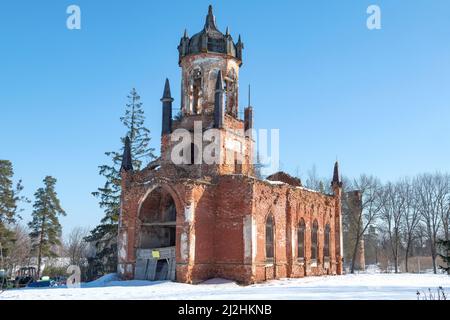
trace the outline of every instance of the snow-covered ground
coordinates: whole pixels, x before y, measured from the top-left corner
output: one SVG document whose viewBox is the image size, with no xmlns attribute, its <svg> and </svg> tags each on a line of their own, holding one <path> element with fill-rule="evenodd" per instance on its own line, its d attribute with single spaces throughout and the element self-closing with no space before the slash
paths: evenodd
<svg viewBox="0 0 450 320">
<path fill-rule="evenodd" d="M 114 275 L 108 275 L 94 282 L 84 284 L 78 289 L 59 288 L 41 289 L 24 289 L 7 291 L 0 294 L 0 299 L 43 299 L 47 300 L 58 299 L 94 299 L 98 300 L 125 299 L 170 299 L 174 300 L 195 299 L 224 299 L 228 300 L 277 299 L 306 300 L 306 299 L 325 300 L 351 299 L 404 300 L 417 299 L 416 290 L 427 291 L 430 287 L 434 292 L 441 285 L 449 296 L 450 294 L 450 276 L 444 275 L 422 274 L 392 274 L 368 273 L 340 276 L 312 277 L 297 279 L 287 279 L 270 281 L 266 283 L 247 286 L 240 286 L 233 282 L 221 279 L 213 279 L 198 285 L 190 285 L 163 281 L 159 282 L 139 281 L 118 281 Z"/>
</svg>

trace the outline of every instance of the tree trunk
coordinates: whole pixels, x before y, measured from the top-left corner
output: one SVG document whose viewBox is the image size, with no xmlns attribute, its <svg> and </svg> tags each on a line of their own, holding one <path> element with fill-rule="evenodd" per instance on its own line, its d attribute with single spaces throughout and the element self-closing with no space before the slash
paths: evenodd
<svg viewBox="0 0 450 320">
<path fill-rule="evenodd" d="M 39 280 L 40 278 L 42 253 L 42 247 L 43 243 L 44 233 L 45 217 L 43 217 L 42 222 L 40 237 L 39 247 L 38 248 L 38 261 L 37 276 Z"/>
<path fill-rule="evenodd" d="M 405 258 L 405 272 L 407 273 L 409 272 L 408 265 L 409 251 L 410 249 L 409 240 L 408 243 L 406 247 Z"/>
<path fill-rule="evenodd" d="M 436 257 L 436 250 L 433 244 L 431 247 L 432 260 L 433 266 L 433 273 L 436 274 L 437 274 Z"/>
<path fill-rule="evenodd" d="M 359 237 L 358 236 L 355 242 L 354 248 L 352 256 L 351 270 L 351 274 L 354 274 L 355 264 L 356 257 L 358 248 L 359 241 Z"/>
<path fill-rule="evenodd" d="M 41 248 L 42 244 L 40 244 L 38 250 L 38 262 L 37 275 L 38 279 L 40 279 L 41 265 Z"/>
<path fill-rule="evenodd" d="M 395 272 L 397 275 L 398 271 L 398 252 L 396 248 L 395 250 L 394 258 L 395 268 Z"/>
<path fill-rule="evenodd" d="M 449 238 L 449 229 L 448 222 L 447 222 L 444 227 L 445 229 L 445 239 L 448 244 Z M 447 262 L 447 274 L 450 275 L 450 262 Z M 447 244 L 446 255 L 448 257 L 449 257 L 450 249 L 449 251 L 448 246 Z"/>
</svg>

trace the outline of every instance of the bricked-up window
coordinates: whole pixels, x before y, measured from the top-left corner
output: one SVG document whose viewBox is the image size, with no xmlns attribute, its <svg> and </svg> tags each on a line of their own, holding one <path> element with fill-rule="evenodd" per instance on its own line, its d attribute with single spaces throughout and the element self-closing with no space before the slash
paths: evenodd
<svg viewBox="0 0 450 320">
<path fill-rule="evenodd" d="M 311 259 L 315 262 L 317 261 L 318 253 L 318 224 L 316 219 L 313 224 L 311 240 Z"/>
<path fill-rule="evenodd" d="M 329 258 L 330 256 L 330 228 L 329 224 L 327 224 L 325 229 L 324 240 L 324 256 L 325 258 Z"/>
<path fill-rule="evenodd" d="M 299 261 L 304 261 L 305 255 L 305 229 L 306 229 L 304 220 L 302 219 L 301 218 L 297 231 L 298 253 L 298 257 Z"/>
<path fill-rule="evenodd" d="M 273 262 L 274 256 L 274 227 L 273 216 L 269 215 L 266 221 L 266 236 L 265 234 L 266 240 L 266 261 L 271 262 Z"/>
<path fill-rule="evenodd" d="M 242 162 L 240 158 L 239 159 L 240 155 L 238 152 L 235 152 L 234 158 L 235 172 L 237 174 L 242 174 Z"/>
</svg>

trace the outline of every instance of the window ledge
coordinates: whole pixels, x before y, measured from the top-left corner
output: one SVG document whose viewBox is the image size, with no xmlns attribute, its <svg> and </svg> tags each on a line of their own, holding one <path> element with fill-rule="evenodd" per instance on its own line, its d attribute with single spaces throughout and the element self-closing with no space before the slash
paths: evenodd
<svg viewBox="0 0 450 320">
<path fill-rule="evenodd" d="M 274 259 L 272 258 L 268 258 L 267 260 L 266 258 L 265 265 L 268 266 L 273 266 L 274 264 Z"/>
</svg>

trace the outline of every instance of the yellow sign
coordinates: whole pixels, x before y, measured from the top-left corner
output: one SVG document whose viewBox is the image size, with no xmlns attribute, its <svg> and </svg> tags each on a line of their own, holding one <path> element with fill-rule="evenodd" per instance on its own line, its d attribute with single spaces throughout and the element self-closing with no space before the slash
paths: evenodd
<svg viewBox="0 0 450 320">
<path fill-rule="evenodd" d="M 160 252 L 156 250 L 153 250 L 152 253 L 152 257 L 156 259 L 159 259 L 160 257 Z"/>
</svg>

